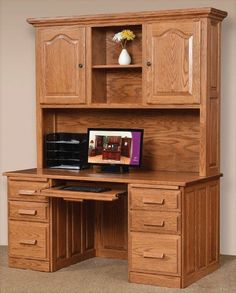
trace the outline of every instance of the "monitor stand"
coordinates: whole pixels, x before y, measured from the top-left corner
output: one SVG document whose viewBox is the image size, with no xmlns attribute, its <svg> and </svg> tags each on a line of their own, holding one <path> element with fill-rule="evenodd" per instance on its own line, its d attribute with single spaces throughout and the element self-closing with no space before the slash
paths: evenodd
<svg viewBox="0 0 236 293">
<path fill-rule="evenodd" d="M 129 171 L 129 166 L 125 166 L 111 165 L 104 165 L 102 166 L 101 167 L 101 172 L 110 173 L 128 173 Z"/>
</svg>

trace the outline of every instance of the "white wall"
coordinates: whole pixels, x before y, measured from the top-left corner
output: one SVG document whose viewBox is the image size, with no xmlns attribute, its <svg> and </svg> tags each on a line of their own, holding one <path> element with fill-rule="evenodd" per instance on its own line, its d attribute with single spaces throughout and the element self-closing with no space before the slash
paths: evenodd
<svg viewBox="0 0 236 293">
<path fill-rule="evenodd" d="M 222 156 L 222 170 L 224 174 L 221 187 L 221 253 L 236 255 L 236 234 L 235 230 L 236 218 L 236 135 L 235 129 L 236 121 L 235 109 L 236 105 L 236 50 L 236 0 L 180 0 L 176 1 L 166 0 L 136 0 L 132 1 L 122 0 L 23 0 L 0 0 L 0 131 L 0 172 L 35 167 L 36 165 L 36 142 L 35 119 L 35 66 L 34 43 L 34 29 L 24 20 L 29 17 L 91 14 L 113 12 L 137 11 L 194 7 L 214 7 L 228 11 L 229 15 L 223 24 L 222 35 L 222 146 L 221 150 Z M 6 179 L 1 176 L 0 187 L 0 244 L 7 244 L 7 208 Z"/>
</svg>

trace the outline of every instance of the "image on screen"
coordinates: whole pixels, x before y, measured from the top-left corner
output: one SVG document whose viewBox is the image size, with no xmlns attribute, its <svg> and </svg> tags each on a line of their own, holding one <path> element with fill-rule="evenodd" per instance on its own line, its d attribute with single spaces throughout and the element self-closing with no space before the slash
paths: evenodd
<svg viewBox="0 0 236 293">
<path fill-rule="evenodd" d="M 88 163 L 97 164 L 115 164 L 126 165 L 139 166 L 140 164 L 141 153 L 142 139 L 142 131 L 139 130 L 135 131 L 103 130 L 89 130 L 88 147 Z"/>
</svg>

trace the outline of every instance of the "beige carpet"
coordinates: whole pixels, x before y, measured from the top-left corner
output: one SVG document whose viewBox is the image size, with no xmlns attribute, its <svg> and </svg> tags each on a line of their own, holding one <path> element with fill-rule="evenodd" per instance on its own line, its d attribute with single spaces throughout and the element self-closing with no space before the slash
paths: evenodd
<svg viewBox="0 0 236 293">
<path fill-rule="evenodd" d="M 7 248 L 2 246 L 0 249 L 0 293 L 77 293 L 133 293 L 182 292 L 204 292 L 208 293 L 213 292 L 236 292 L 236 257 L 224 256 L 221 257 L 221 269 L 202 279 L 196 283 L 185 289 L 169 289 L 153 286 L 127 283 L 127 262 L 122 260 L 115 260 L 98 258 L 94 258 L 58 271 L 54 273 L 44 273 L 27 270 L 11 269 L 7 268 Z"/>
</svg>

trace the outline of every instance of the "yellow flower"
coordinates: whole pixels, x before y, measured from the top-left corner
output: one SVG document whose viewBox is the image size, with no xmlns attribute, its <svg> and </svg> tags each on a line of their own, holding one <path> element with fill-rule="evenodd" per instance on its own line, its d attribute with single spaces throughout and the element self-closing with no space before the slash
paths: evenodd
<svg viewBox="0 0 236 293">
<path fill-rule="evenodd" d="M 128 40 L 126 41 L 134 40 L 135 36 L 136 35 L 132 32 L 134 31 L 128 30 L 123 30 L 121 33 L 123 39 Z"/>
</svg>

